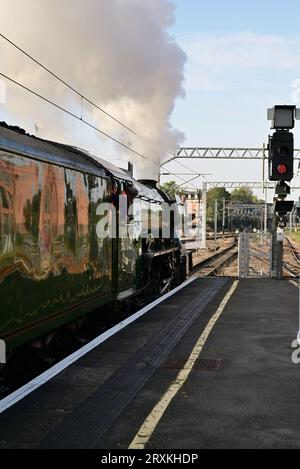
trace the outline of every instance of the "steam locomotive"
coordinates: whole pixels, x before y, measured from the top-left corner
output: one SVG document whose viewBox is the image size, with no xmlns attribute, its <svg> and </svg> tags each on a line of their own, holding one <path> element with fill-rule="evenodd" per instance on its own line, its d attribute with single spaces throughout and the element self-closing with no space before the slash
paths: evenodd
<svg viewBox="0 0 300 469">
<path fill-rule="evenodd" d="M 136 181 L 124 171 L 79 149 L 31 136 L 21 129 L 10 127 L 3 122 L 0 126 L 0 360 L 3 364 L 21 348 L 26 345 L 42 347 L 47 345 L 61 327 L 67 324 L 75 324 L 79 327 L 87 317 L 101 320 L 107 313 L 126 309 L 130 303 L 137 305 L 158 296 L 183 281 L 187 274 L 187 255 L 180 243 L 171 217 L 169 238 L 163 237 L 162 204 L 171 205 L 175 203 L 151 181 Z M 140 205 L 139 219 L 126 219 L 125 224 L 135 226 L 143 219 L 155 218 L 158 222 L 156 236 L 152 235 L 153 225 L 146 234 L 138 231 L 134 236 L 121 237 L 118 223 L 115 237 L 99 237 L 97 230 L 102 219 L 98 209 L 101 204 L 112 204 L 118 219 L 120 210 L 118 199 L 125 197 L 128 205 L 138 201 Z M 181 208 L 178 199 L 175 207 Z"/>
</svg>

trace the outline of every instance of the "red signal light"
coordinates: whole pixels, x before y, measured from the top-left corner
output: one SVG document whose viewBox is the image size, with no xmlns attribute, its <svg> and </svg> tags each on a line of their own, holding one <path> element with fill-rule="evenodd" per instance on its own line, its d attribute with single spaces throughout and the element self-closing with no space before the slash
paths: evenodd
<svg viewBox="0 0 300 469">
<path fill-rule="evenodd" d="M 287 166 L 284 164 L 280 164 L 277 169 L 280 174 L 285 174 L 287 171 Z"/>
</svg>

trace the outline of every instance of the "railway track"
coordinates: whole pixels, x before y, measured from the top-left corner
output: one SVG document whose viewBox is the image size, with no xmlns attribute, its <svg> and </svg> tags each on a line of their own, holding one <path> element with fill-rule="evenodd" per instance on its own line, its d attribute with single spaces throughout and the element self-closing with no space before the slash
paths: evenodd
<svg viewBox="0 0 300 469">
<path fill-rule="evenodd" d="M 283 271 L 287 277 L 291 277 L 295 278 L 299 277 L 300 265 L 300 254 L 296 247 L 290 240 L 287 236 L 284 244 L 283 267 Z M 265 249 L 255 246 L 256 253 L 252 249 L 252 257 L 254 257 L 265 264 L 269 264 L 269 261 L 261 256 L 261 254 L 267 254 L 267 251 Z"/>
<path fill-rule="evenodd" d="M 299 273 L 295 273 L 297 272 L 286 263 L 284 263 L 283 268 L 283 270 L 287 273 L 289 277 L 297 278 L 299 277 Z"/>
<path fill-rule="evenodd" d="M 225 233 L 224 235 L 220 233 L 218 233 L 216 237 L 218 239 L 224 239 L 235 238 L 237 239 L 239 235 L 235 233 Z M 181 243 L 184 245 L 189 243 L 196 242 L 196 239 L 194 238 L 183 238 L 182 240 L 181 238 Z M 207 233 L 207 241 L 213 241 L 214 239 L 214 234 L 212 233 Z"/>
<path fill-rule="evenodd" d="M 291 252 L 293 257 L 297 264 L 300 264 L 300 248 L 293 243 L 288 236 L 287 238 L 286 236 L 286 243 Z"/>
<path fill-rule="evenodd" d="M 298 276 L 294 269 L 292 269 L 290 265 L 285 262 L 283 264 L 283 273 L 284 271 L 287 275 L 285 276 L 290 277 L 297 278 Z M 266 259 L 262 258 L 259 254 L 260 253 L 252 253 L 252 256 L 256 258 L 260 261 L 264 263 L 265 265 L 269 266 L 269 261 Z"/>
<path fill-rule="evenodd" d="M 232 262 L 237 259 L 238 255 L 238 249 L 235 241 L 234 243 L 227 247 L 215 253 L 207 258 L 203 260 L 194 265 L 193 269 L 192 274 L 197 274 L 197 275 L 206 277 L 211 276 L 215 276 L 219 274 L 223 268 L 227 266 Z"/>
<path fill-rule="evenodd" d="M 284 261 L 284 267 L 283 265 L 284 270 L 292 276 L 295 277 L 299 277 L 300 267 L 300 253 L 297 247 L 290 239 L 291 238 L 287 237 L 284 239 L 286 240 L 284 246 L 287 252 L 286 253 L 286 258 Z"/>
</svg>

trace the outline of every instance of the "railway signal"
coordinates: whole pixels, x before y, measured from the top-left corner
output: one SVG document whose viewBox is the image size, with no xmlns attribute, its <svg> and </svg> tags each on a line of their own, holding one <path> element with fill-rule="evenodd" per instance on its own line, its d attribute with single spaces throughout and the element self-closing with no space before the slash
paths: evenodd
<svg viewBox="0 0 300 469">
<path fill-rule="evenodd" d="M 294 105 L 288 106 L 284 105 L 282 106 L 276 106 L 268 111 L 268 119 L 272 121 L 272 128 L 276 130 L 273 135 L 269 137 L 269 180 L 274 181 L 292 181 L 294 174 L 294 137 L 290 130 L 294 128 L 295 120 L 299 118 L 299 111 Z"/>
<path fill-rule="evenodd" d="M 294 105 L 290 106 L 282 105 L 284 106 L 276 106 L 268 111 L 268 119 L 272 121 L 272 127 L 275 131 L 272 136 L 269 136 L 269 180 L 273 181 L 277 181 L 276 191 L 275 192 L 277 197 L 274 198 L 272 232 L 272 259 L 271 264 L 272 277 L 282 279 L 283 259 L 283 236 L 282 238 L 283 228 L 286 226 L 288 213 L 291 213 L 294 207 L 294 201 L 285 200 L 290 193 L 290 186 L 286 183 L 293 179 L 294 175 L 294 135 L 290 131 L 295 126 L 295 120 L 300 118 L 299 110 Z"/>
<path fill-rule="evenodd" d="M 268 110 L 268 119 L 272 121 L 272 129 L 276 129 L 273 135 L 269 136 L 269 179 L 272 181 L 277 181 L 276 190 L 276 196 L 275 203 L 278 202 L 278 208 L 280 205 L 280 210 L 274 209 L 277 217 L 274 221 L 274 230 L 276 226 L 285 226 L 287 214 L 293 209 L 293 202 L 285 200 L 290 193 L 290 186 L 286 183 L 293 179 L 294 175 L 294 135 L 289 131 L 295 127 L 295 119 L 300 119 L 300 110 L 293 105 L 278 105 L 273 108 Z"/>
<path fill-rule="evenodd" d="M 269 179 L 272 181 L 292 181 L 294 174 L 294 137 L 292 133 L 287 130 L 279 130 L 281 131 L 276 131 L 273 135 L 269 137 Z"/>
</svg>

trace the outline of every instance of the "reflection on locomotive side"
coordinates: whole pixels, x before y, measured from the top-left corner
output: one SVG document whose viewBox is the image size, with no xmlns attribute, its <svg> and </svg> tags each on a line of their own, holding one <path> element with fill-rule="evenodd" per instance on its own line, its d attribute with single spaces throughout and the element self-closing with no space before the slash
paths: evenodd
<svg viewBox="0 0 300 469">
<path fill-rule="evenodd" d="M 65 188 L 66 192 L 65 199 L 65 206 L 64 210 L 65 214 L 65 225 L 64 230 L 65 248 L 66 250 L 65 255 L 65 259 L 67 270 L 72 273 L 75 273 L 77 269 L 77 229 L 78 225 L 77 206 L 77 200 L 76 196 L 77 192 L 76 181 L 76 173 L 71 170 L 65 170 Z"/>
<path fill-rule="evenodd" d="M 45 168 L 40 168 L 43 172 L 43 182 L 41 190 L 41 194 L 39 220 L 39 240 L 38 244 L 39 248 L 39 261 L 41 274 L 48 275 L 51 270 L 58 273 L 60 269 L 55 261 L 54 254 L 54 248 L 55 246 L 57 256 L 57 243 L 58 245 L 60 257 L 63 254 L 59 237 L 63 234 L 62 230 L 64 221 L 62 215 L 59 221 L 59 216 L 62 212 L 60 203 L 61 205 L 64 199 L 63 188 L 62 170 L 58 168 L 47 165 L 45 165 Z M 58 265 L 61 261 L 61 258 L 57 257 Z"/>
<path fill-rule="evenodd" d="M 107 180 L 99 177 L 91 177 L 79 172 L 16 155 L 0 153 L 0 280 L 1 284 L 0 299 L 1 323 L 0 334 L 8 339 L 10 327 L 31 328 L 31 322 L 45 320 L 55 312 L 59 321 L 58 311 L 76 303 L 85 303 L 90 299 L 111 296 L 111 240 L 99 240 L 96 234 L 96 226 L 99 218 L 96 214 L 96 208 L 109 193 Z M 18 285 L 17 291 L 12 287 L 17 281 Z"/>
<path fill-rule="evenodd" d="M 12 172 L 12 167 L 6 163 L 0 161 L 0 256 L 2 257 L 9 254 L 13 252 L 14 246 L 14 209 L 13 205 L 14 201 L 14 180 Z"/>
<path fill-rule="evenodd" d="M 80 272 L 84 272 L 88 268 L 89 264 L 89 249 L 88 236 L 89 232 L 88 228 L 89 224 L 89 205 L 88 182 L 87 178 L 82 174 L 77 173 L 76 178 L 77 209 L 77 223 L 78 229 L 77 236 L 77 264 Z"/>
</svg>

